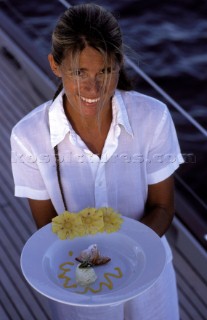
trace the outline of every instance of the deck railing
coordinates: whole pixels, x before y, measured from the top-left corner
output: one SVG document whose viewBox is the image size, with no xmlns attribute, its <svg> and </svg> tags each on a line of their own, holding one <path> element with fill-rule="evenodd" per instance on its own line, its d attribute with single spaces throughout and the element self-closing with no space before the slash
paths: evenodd
<svg viewBox="0 0 207 320">
<path fill-rule="evenodd" d="M 152 88 L 153 88 L 180 113 L 182 115 L 196 128 L 206 137 L 207 137 L 207 130 L 202 126 L 186 111 L 185 111 L 183 107 L 179 104 L 171 97 L 159 86 L 139 67 L 129 58 L 127 57 L 125 58 L 128 65 L 137 73 L 148 83 L 149 83 Z"/>
</svg>

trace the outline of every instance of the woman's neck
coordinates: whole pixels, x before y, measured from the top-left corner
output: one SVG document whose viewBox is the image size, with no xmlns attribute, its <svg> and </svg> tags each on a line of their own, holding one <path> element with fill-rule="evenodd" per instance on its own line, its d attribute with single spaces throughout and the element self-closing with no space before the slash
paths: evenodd
<svg viewBox="0 0 207 320">
<path fill-rule="evenodd" d="M 99 118 L 97 115 L 92 117 L 82 117 L 82 115 L 77 113 L 69 104 L 64 103 L 64 108 L 66 116 L 70 122 L 74 130 L 81 138 L 92 152 L 96 154 L 101 154 L 105 143 L 106 138 L 108 134 L 112 120 L 112 106 L 104 107 L 100 112 Z"/>
<path fill-rule="evenodd" d="M 107 125 L 107 127 L 111 124 L 112 118 L 112 107 L 111 105 L 105 106 L 100 110 L 100 113 L 93 116 L 81 116 L 83 115 L 69 104 L 66 97 L 64 97 L 64 110 L 67 118 L 70 122 L 73 128 L 77 133 L 81 129 L 85 129 L 91 131 L 97 131 L 97 130 L 101 132 Z"/>
</svg>

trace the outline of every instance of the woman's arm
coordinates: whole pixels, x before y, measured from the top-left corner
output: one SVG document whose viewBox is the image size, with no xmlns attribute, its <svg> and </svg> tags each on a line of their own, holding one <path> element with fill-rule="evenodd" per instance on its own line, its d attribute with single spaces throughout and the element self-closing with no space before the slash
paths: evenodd
<svg viewBox="0 0 207 320">
<path fill-rule="evenodd" d="M 150 185 L 148 187 L 148 196 L 145 210 L 145 214 L 141 220 L 141 222 L 145 224 L 151 228 L 161 237 L 167 231 L 171 224 L 174 214 L 174 183 L 173 176 L 170 177 L 163 181 L 156 184 Z"/>
<path fill-rule="evenodd" d="M 38 229 L 39 228 L 40 228 L 51 222 L 52 218 L 56 216 L 57 216 L 57 214 L 51 201 L 52 200 L 38 200 L 28 199 L 30 208 L 34 219 Z"/>
</svg>

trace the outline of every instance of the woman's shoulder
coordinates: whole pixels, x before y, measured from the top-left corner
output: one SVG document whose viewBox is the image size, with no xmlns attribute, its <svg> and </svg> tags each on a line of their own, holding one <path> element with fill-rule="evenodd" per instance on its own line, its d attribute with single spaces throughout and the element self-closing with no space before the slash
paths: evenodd
<svg viewBox="0 0 207 320">
<path fill-rule="evenodd" d="M 163 112 L 167 107 L 166 104 L 156 98 L 143 93 L 141 93 L 137 91 L 120 91 L 120 93 L 124 102 L 125 106 L 128 108 L 132 108 L 136 110 L 139 108 L 139 109 L 143 109 L 143 111 L 149 112 L 150 110 L 154 111 L 154 110 Z"/>
<path fill-rule="evenodd" d="M 12 130 L 12 133 L 27 134 L 27 132 L 36 129 L 34 130 L 39 130 L 41 126 L 41 128 L 48 127 L 48 111 L 52 101 L 50 100 L 36 107 L 27 114 L 20 120 L 15 125 Z"/>
<path fill-rule="evenodd" d="M 140 128 L 143 126 L 147 126 L 151 128 L 155 128 L 162 120 L 169 119 L 170 115 L 168 108 L 165 103 L 155 98 L 145 94 L 135 91 L 120 91 L 120 96 L 121 94 L 120 100 L 122 103 L 124 109 L 125 107 L 130 122 L 132 126 L 137 126 L 138 122 Z"/>
</svg>

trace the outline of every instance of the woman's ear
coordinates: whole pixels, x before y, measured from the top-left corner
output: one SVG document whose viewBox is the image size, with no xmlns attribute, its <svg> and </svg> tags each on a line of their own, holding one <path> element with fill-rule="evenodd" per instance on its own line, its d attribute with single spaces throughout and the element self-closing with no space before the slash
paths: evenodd
<svg viewBox="0 0 207 320">
<path fill-rule="evenodd" d="M 59 66 L 55 61 L 53 55 L 51 53 L 48 55 L 48 59 L 51 69 L 56 76 L 58 77 L 62 77 Z"/>
</svg>

